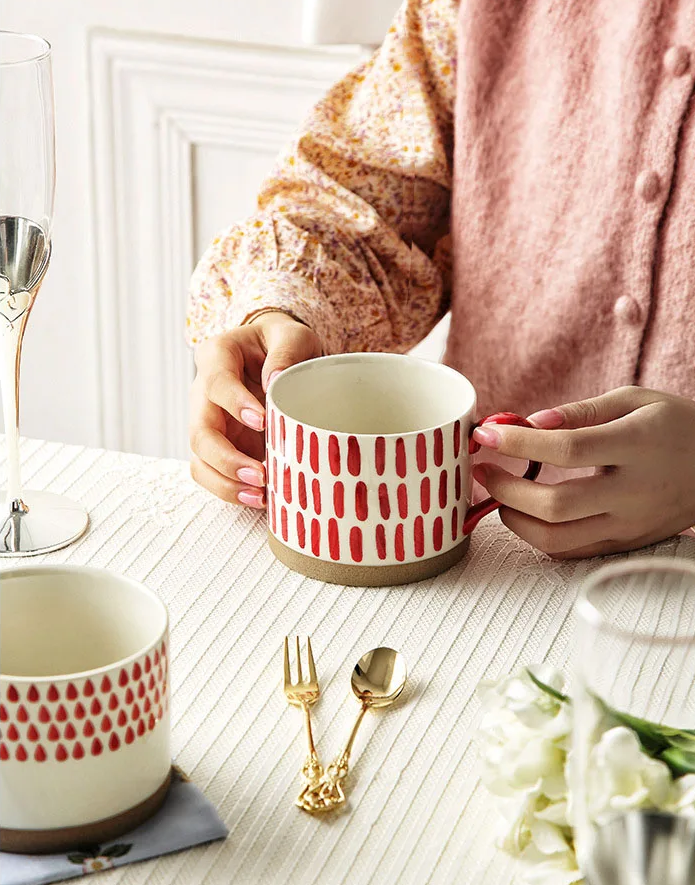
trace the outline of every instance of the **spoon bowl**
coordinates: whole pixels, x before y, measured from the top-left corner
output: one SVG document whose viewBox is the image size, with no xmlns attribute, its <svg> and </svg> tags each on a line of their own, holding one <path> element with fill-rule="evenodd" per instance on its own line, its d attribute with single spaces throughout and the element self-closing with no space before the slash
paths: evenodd
<svg viewBox="0 0 695 885">
<path fill-rule="evenodd" d="M 379 647 L 368 652 L 360 658 L 353 671 L 351 680 L 352 690 L 358 700 L 368 707 L 385 707 L 394 702 L 402 692 L 407 680 L 407 668 L 404 656 L 395 650 L 387 647 Z"/>
</svg>

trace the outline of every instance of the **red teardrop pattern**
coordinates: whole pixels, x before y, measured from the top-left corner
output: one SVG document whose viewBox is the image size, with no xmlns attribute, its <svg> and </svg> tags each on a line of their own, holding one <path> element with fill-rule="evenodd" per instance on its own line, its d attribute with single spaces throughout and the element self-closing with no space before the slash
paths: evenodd
<svg viewBox="0 0 695 885">
<path fill-rule="evenodd" d="M 16 722 L 27 723 L 26 739 L 34 746 L 32 751 L 20 742 L 20 732 L 10 717 L 7 703 L 0 703 L 0 722 L 8 723 L 5 729 L 5 741 L 0 742 L 0 759 L 26 761 L 31 757 L 41 763 L 49 758 L 44 740 L 50 742 L 52 758 L 61 763 L 69 759 L 82 759 L 85 755 L 84 746 L 77 739 L 77 731 L 70 717 L 77 721 L 84 720 L 82 734 L 91 741 L 90 752 L 95 756 L 103 752 L 105 746 L 96 734 L 96 726 L 93 718 L 87 718 L 87 711 L 79 696 L 90 698 L 89 713 L 98 723 L 102 733 L 109 736 L 108 747 L 113 752 L 155 728 L 168 709 L 166 645 L 162 643 L 161 647 L 130 668 L 121 670 L 118 679 L 119 685 L 126 690 L 122 698 L 113 688 L 113 680 L 105 673 L 96 684 L 104 698 L 103 702 L 97 697 L 94 680 L 88 679 L 78 688 L 72 681 L 64 689 L 65 699 L 76 703 L 71 711 L 61 702 L 61 690 L 52 683 L 44 690 L 32 683 L 26 690 L 26 704 L 39 704 L 33 723 L 15 685 L 7 685 L 6 701 L 18 705 L 15 715 Z M 360 561 L 361 532 L 356 529 L 351 532 L 351 551 L 356 561 Z M 129 683 L 131 678 L 137 683 L 137 695 L 141 704 L 135 703 L 136 695 Z M 318 551 L 318 524 L 313 539 Z M 335 526 L 332 539 L 335 553 L 337 544 Z M 47 703 L 58 704 L 53 712 Z M 10 742 L 15 746 L 13 754 L 9 750 Z M 115 718 L 103 710 L 107 706 Z M 44 733 L 39 723 L 47 725 Z M 56 723 L 66 723 L 62 729 Z M 143 679 L 143 672 L 150 677 Z M 41 703 L 42 695 L 47 702 Z M 116 727 L 125 731 L 117 732 Z"/>
<path fill-rule="evenodd" d="M 165 657 L 167 652 L 166 649 L 166 643 L 164 642 L 162 642 L 161 649 L 161 653 L 162 657 Z"/>
</svg>

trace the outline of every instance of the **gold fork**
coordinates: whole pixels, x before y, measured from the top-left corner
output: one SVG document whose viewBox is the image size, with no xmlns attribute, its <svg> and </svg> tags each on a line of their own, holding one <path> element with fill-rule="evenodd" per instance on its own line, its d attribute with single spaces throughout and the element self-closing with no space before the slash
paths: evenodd
<svg viewBox="0 0 695 885">
<path fill-rule="evenodd" d="M 305 681 L 303 678 L 299 638 L 297 635 L 296 640 L 297 670 L 297 682 L 292 681 L 289 657 L 289 644 L 287 636 L 284 641 L 284 692 L 289 704 L 303 708 L 309 753 L 302 769 L 302 773 L 305 783 L 295 802 L 297 806 L 310 813 L 323 810 L 310 799 L 316 792 L 316 788 L 323 775 L 323 768 L 319 760 L 314 744 L 311 725 L 310 708 L 319 698 L 320 690 L 316 673 L 310 638 L 307 636 L 307 651 L 309 678 Z"/>
</svg>

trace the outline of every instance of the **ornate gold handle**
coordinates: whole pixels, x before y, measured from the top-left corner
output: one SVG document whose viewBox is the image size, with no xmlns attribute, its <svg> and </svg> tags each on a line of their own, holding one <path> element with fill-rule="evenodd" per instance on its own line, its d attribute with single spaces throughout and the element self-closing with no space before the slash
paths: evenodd
<svg viewBox="0 0 695 885">
<path fill-rule="evenodd" d="M 294 804 L 311 813 L 320 809 L 314 808 L 314 793 L 318 786 L 324 773 L 323 768 L 319 760 L 314 744 L 311 723 L 309 703 L 302 703 L 305 717 L 305 722 L 309 752 L 302 769 L 302 776 L 304 780 L 304 784 Z"/>
<path fill-rule="evenodd" d="M 307 791 L 304 797 L 304 801 L 312 813 L 333 810 L 345 804 L 346 800 L 343 784 L 348 774 L 351 750 L 359 727 L 368 708 L 368 704 L 363 703 L 344 750 L 328 767 L 318 783 Z"/>
</svg>

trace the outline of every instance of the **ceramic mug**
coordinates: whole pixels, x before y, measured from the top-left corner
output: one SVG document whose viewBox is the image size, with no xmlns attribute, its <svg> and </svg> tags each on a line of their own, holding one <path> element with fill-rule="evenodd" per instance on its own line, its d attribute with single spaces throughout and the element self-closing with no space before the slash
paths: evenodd
<svg viewBox="0 0 695 885">
<path fill-rule="evenodd" d="M 61 851 L 80 845 L 108 841 L 134 828 L 156 811 L 163 802 L 170 779 L 170 745 L 168 619 L 166 607 L 150 590 L 128 578 L 86 567 L 42 566 L 7 570 L 0 573 L 0 845 L 3 851 L 37 853 Z"/>
<path fill-rule="evenodd" d="M 470 381 L 450 367 L 408 356 L 377 353 L 358 353 L 316 358 L 285 370 L 273 381 L 267 393 L 266 459 L 269 542 L 277 558 L 298 572 L 329 582 L 359 586 L 382 586 L 419 580 L 436 575 L 460 560 L 469 545 L 469 535 L 481 517 L 500 506 L 493 498 L 470 507 L 471 479 L 469 455 L 479 448 L 469 437 L 479 423 L 512 423 L 529 426 L 525 419 L 511 413 L 498 413 L 475 423 L 476 393 Z M 530 462 L 524 477 L 535 480 L 541 468 L 537 462 Z"/>
</svg>

